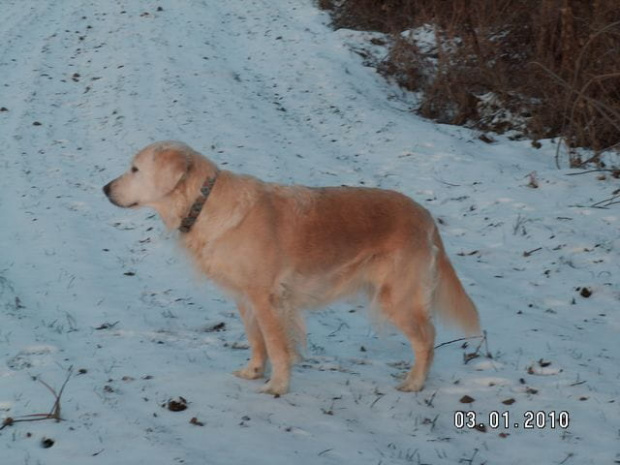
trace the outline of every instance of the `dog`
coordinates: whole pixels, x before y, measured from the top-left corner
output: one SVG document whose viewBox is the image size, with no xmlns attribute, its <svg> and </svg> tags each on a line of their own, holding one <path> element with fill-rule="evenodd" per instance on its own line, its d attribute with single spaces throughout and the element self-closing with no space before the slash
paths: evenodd
<svg viewBox="0 0 620 465">
<path fill-rule="evenodd" d="M 289 391 L 291 365 L 297 358 L 297 349 L 305 343 L 305 329 L 300 310 L 323 306 L 331 302 L 360 292 L 366 294 L 373 309 L 403 332 L 410 342 L 415 356 L 415 362 L 404 380 L 397 388 L 402 391 L 420 391 L 423 387 L 433 358 L 435 333 L 432 317 L 434 312 L 472 336 L 480 333 L 478 311 L 459 280 L 447 256 L 435 222 L 427 210 L 406 196 L 394 191 L 374 188 L 290 186 L 264 182 L 254 177 L 219 169 L 216 164 L 184 143 L 173 141 L 162 141 L 149 145 L 136 154 L 128 170 L 102 189 L 113 204 L 126 208 L 149 207 L 156 210 L 168 229 L 178 229 L 179 239 L 201 271 L 234 298 L 243 321 L 251 351 L 248 365 L 233 373 L 244 380 L 264 377 L 268 360 L 271 365 L 271 376 L 260 392 L 281 395 Z"/>
</svg>

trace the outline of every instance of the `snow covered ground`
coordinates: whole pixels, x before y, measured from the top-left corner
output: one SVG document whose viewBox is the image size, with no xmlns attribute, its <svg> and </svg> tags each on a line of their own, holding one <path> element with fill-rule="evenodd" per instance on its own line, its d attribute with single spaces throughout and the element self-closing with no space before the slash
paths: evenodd
<svg viewBox="0 0 620 465">
<path fill-rule="evenodd" d="M 62 421 L 17 422 L 0 430 L 0 464 L 296 464 L 325 463 L 388 464 L 620 464 L 620 204 L 600 209 L 619 187 L 619 180 L 555 169 L 555 143 L 543 140 L 541 149 L 499 137 L 491 145 L 480 141 L 476 132 L 422 121 L 410 111 L 411 98 L 385 82 L 347 46 L 351 33 L 329 30 L 327 17 L 307 0 L 47 1 L 2 0 L 0 12 L 0 420 L 50 412 L 55 398 L 41 381 L 58 390 L 73 369 L 60 401 Z M 363 302 L 342 303 L 308 316 L 309 340 L 306 359 L 294 369 L 291 393 L 277 399 L 256 392 L 261 383 L 237 379 L 230 374 L 249 357 L 243 330 L 231 301 L 193 272 L 153 212 L 117 210 L 101 194 L 101 186 L 124 170 L 130 156 L 148 142 L 169 138 L 184 140 L 228 169 L 249 173 L 270 181 L 316 185 L 363 185 L 397 189 L 415 198 L 435 214 L 454 265 L 479 308 L 492 359 L 481 356 L 464 364 L 464 356 L 475 351 L 478 342 L 440 346 L 425 390 L 413 395 L 393 389 L 412 360 L 406 340 L 389 328 L 376 328 L 366 319 Z M 456 411 L 475 412 L 486 428 L 455 427 Z M 457 333 L 440 328 L 437 344 L 460 337 Z M 188 401 L 185 411 L 169 411 L 168 400 Z M 569 427 L 559 426 L 560 412 L 568 412 Z M 531 411 L 534 428 L 524 428 Z M 500 428 L 488 424 L 498 416 Z"/>
</svg>

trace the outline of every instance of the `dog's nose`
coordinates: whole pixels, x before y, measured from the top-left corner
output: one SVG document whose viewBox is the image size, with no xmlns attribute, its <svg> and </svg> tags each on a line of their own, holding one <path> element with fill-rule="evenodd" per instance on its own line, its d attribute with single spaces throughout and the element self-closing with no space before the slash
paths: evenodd
<svg viewBox="0 0 620 465">
<path fill-rule="evenodd" d="M 109 197 L 110 193 L 111 187 L 112 182 L 110 182 L 103 187 L 103 191 L 106 196 Z"/>
</svg>

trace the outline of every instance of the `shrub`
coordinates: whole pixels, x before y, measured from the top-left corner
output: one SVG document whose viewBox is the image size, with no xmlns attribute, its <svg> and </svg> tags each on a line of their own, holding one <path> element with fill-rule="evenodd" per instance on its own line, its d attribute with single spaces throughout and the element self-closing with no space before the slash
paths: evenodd
<svg viewBox="0 0 620 465">
<path fill-rule="evenodd" d="M 561 136 L 569 147 L 588 147 L 599 153 L 611 148 L 618 148 L 620 141 L 620 10 L 616 0 L 321 0 L 321 6 L 332 10 L 334 26 L 386 32 L 393 37 L 390 55 L 379 69 L 408 89 L 422 91 L 420 114 L 443 122 L 468 125 L 499 132 L 514 128 L 534 139 Z M 422 51 L 410 33 L 425 25 L 434 31 L 436 49 Z"/>
</svg>

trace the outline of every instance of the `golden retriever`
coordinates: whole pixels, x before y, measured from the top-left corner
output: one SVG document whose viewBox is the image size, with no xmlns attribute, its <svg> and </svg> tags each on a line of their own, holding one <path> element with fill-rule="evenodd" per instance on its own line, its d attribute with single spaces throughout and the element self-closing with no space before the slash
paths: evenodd
<svg viewBox="0 0 620 465">
<path fill-rule="evenodd" d="M 285 394 L 289 388 L 291 364 L 296 360 L 297 347 L 306 341 L 301 309 L 321 306 L 354 293 L 363 292 L 380 315 L 400 329 L 409 340 L 415 355 L 415 364 L 398 388 L 403 391 L 418 391 L 422 389 L 433 358 L 435 331 L 431 318 L 434 312 L 472 334 L 480 333 L 478 313 L 459 280 L 446 254 L 435 223 L 427 210 L 402 194 L 388 190 L 370 188 L 289 186 L 263 182 L 253 177 L 219 169 L 213 162 L 181 142 L 165 141 L 149 145 L 135 156 L 129 170 L 105 186 L 104 191 L 111 202 L 120 207 L 150 207 L 156 210 L 168 229 L 179 229 L 179 238 L 202 272 L 234 297 L 244 323 L 251 350 L 251 357 L 246 367 L 234 373 L 241 378 L 254 379 L 263 377 L 268 359 L 272 366 L 271 378 L 260 391 L 276 395 Z"/>
</svg>

